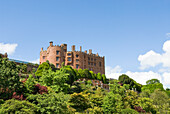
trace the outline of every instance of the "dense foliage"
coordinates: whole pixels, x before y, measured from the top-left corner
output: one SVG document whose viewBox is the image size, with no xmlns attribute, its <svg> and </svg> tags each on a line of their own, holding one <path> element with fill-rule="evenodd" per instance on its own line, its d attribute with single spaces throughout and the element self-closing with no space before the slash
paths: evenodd
<svg viewBox="0 0 170 114">
<path fill-rule="evenodd" d="M 95 74 L 87 69 L 81 70 L 83 69 L 76 70 L 69 66 L 62 65 L 62 69 L 57 69 L 51 64 L 48 61 L 40 65 L 37 71 L 32 72 L 29 76 L 22 80 L 18 75 L 22 70 L 13 62 L 11 62 L 4 58 L 0 58 L 0 114 L 13 113 L 40 114 L 40 113 L 44 114 L 48 113 L 55 114 L 68 114 L 77 113 L 98 114 L 102 113 L 107 114 L 115 113 L 124 114 L 152 113 L 154 114 L 158 113 L 162 114 L 166 113 L 170 113 L 170 89 L 164 90 L 163 86 L 158 79 L 147 80 L 146 85 L 141 85 L 132 79 L 128 76 L 124 74 L 119 77 L 119 80 L 109 80 L 109 90 L 101 87 L 94 86 L 91 80 L 98 80 L 102 81 L 107 84 L 108 82 L 105 75 L 99 73 Z M 76 81 L 81 78 L 85 78 L 90 80 L 82 81 Z"/>
</svg>

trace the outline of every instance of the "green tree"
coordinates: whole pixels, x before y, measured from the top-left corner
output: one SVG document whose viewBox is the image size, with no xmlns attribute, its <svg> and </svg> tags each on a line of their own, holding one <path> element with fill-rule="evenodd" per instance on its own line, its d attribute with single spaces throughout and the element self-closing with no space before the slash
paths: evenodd
<svg viewBox="0 0 170 114">
<path fill-rule="evenodd" d="M 91 107 L 91 105 L 88 98 L 88 94 L 78 93 L 73 93 L 71 96 L 70 100 L 69 101 L 70 107 L 74 108 L 76 111 L 77 112 L 82 112 Z"/>
<path fill-rule="evenodd" d="M 69 74 L 64 72 L 65 71 L 59 70 L 58 70 L 55 72 L 50 69 L 42 72 L 42 76 L 40 77 L 39 81 L 42 85 L 51 87 L 55 92 L 59 92 L 64 91 L 62 92 L 67 92 L 68 88 L 69 87 L 67 83 L 66 83 L 69 77 Z"/>
<path fill-rule="evenodd" d="M 92 76 L 89 70 L 88 69 L 84 69 L 83 71 L 85 76 L 85 78 L 92 79 Z"/>
<path fill-rule="evenodd" d="M 85 75 L 82 69 L 79 69 L 78 72 L 80 74 L 80 78 L 85 78 Z"/>
<path fill-rule="evenodd" d="M 136 92 L 132 90 L 127 90 L 126 95 L 123 100 L 124 102 L 124 107 L 126 108 L 130 108 L 134 109 L 134 107 L 138 105 L 137 98 L 138 100 L 138 96 L 137 92 Z"/>
<path fill-rule="evenodd" d="M 107 84 L 106 83 L 106 75 L 104 74 L 102 74 L 103 83 Z"/>
<path fill-rule="evenodd" d="M 170 107 L 169 102 L 170 104 L 169 99 L 168 95 L 165 93 L 165 92 L 158 89 L 156 89 L 151 95 L 150 97 L 153 101 L 153 105 L 155 105 L 158 110 L 158 112 L 163 113 L 167 113 L 169 109 L 170 112 L 170 108 L 168 107 Z"/>
<path fill-rule="evenodd" d="M 36 68 L 32 68 L 32 73 L 35 74 L 36 70 Z"/>
<path fill-rule="evenodd" d="M 116 113 L 120 113 L 123 108 L 122 104 L 123 106 L 123 104 L 121 95 L 117 94 L 114 94 L 111 92 L 105 96 L 103 102 L 103 112 L 107 114 Z"/>
<path fill-rule="evenodd" d="M 81 78 L 79 73 L 77 69 L 74 69 L 74 71 L 76 74 L 75 80 L 77 80 Z"/>
<path fill-rule="evenodd" d="M 60 69 L 61 70 L 66 73 L 69 74 L 68 77 L 67 83 L 71 86 L 73 85 L 71 84 L 75 81 L 76 77 L 76 73 L 72 67 L 70 66 L 65 66 Z"/>
<path fill-rule="evenodd" d="M 143 90 L 141 91 L 150 90 L 151 94 L 152 92 L 153 94 L 154 90 L 159 89 L 163 91 L 164 90 L 163 85 L 162 83 L 155 83 L 153 84 L 143 85 L 142 89 Z"/>
<path fill-rule="evenodd" d="M 52 114 L 67 114 L 71 113 L 68 108 L 67 105 L 67 101 L 68 101 L 70 97 L 69 95 L 65 95 L 64 93 L 57 93 L 59 94 L 53 93 L 49 93 L 51 94 L 46 94 L 38 95 L 40 94 L 35 95 L 31 95 L 26 99 L 33 103 L 37 105 L 36 106 L 40 109 L 40 113 L 45 114 L 49 113 Z"/>
<path fill-rule="evenodd" d="M 25 64 L 24 63 L 21 67 L 21 71 L 22 73 L 26 73 L 27 71 L 27 65 Z"/>
<path fill-rule="evenodd" d="M 111 92 L 115 94 L 120 94 L 123 98 L 125 95 L 125 93 L 126 89 L 118 83 L 118 80 L 114 80 L 113 79 L 112 84 L 108 85 L 110 86 L 110 92 Z"/>
<path fill-rule="evenodd" d="M 34 91 L 35 86 L 36 82 L 35 84 L 35 80 L 33 76 L 34 75 L 29 75 L 28 79 L 27 80 L 24 84 L 28 92 L 31 93 Z"/>
<path fill-rule="evenodd" d="M 143 97 L 150 98 L 150 95 L 151 93 L 149 89 L 145 89 L 147 90 L 144 90 L 138 95 L 143 98 Z"/>
<path fill-rule="evenodd" d="M 96 74 L 92 71 L 90 71 L 92 78 L 93 79 L 97 79 Z"/>
<path fill-rule="evenodd" d="M 34 104 L 31 103 L 25 100 L 26 101 L 22 101 L 11 99 L 6 101 L 5 102 L 5 103 L 1 105 L 0 110 L 0 114 L 15 114 L 13 113 L 18 114 L 34 114 L 38 113 L 39 108 Z"/>
<path fill-rule="evenodd" d="M 50 69 L 50 65 L 46 62 L 42 62 L 44 63 L 40 64 L 36 72 L 35 71 L 35 75 L 38 77 L 41 77 L 42 76 L 42 72 L 45 70 L 46 70 Z"/>
<path fill-rule="evenodd" d="M 142 107 L 142 109 L 143 109 L 147 112 L 154 114 L 156 114 L 156 108 L 153 104 L 153 100 L 152 99 L 143 97 L 144 98 L 139 98 L 137 102 L 138 102 L 140 107 Z"/>
<path fill-rule="evenodd" d="M 101 73 L 98 73 L 97 75 L 97 79 L 101 81 L 103 81 L 103 79 Z"/>
<path fill-rule="evenodd" d="M 142 85 L 137 83 L 136 81 L 135 81 L 125 74 L 122 74 L 121 77 L 120 75 L 118 81 L 119 79 L 120 83 L 127 84 L 129 85 L 129 89 L 133 90 L 132 89 L 132 88 L 136 88 L 136 89 L 139 93 L 141 91 L 141 87 Z"/>
<path fill-rule="evenodd" d="M 3 99 L 7 99 L 12 95 L 14 91 L 17 92 L 19 92 L 20 91 L 21 83 L 19 80 L 20 80 L 18 74 L 18 69 L 15 63 L 11 61 L 10 60 L 9 62 L 7 58 L 4 58 L 0 59 L 0 92 L 1 96 L 0 94 L 0 100 L 1 98 Z"/>
<path fill-rule="evenodd" d="M 147 86 L 149 84 L 151 84 L 159 83 L 161 82 L 157 79 L 153 79 L 146 81 Z"/>
</svg>

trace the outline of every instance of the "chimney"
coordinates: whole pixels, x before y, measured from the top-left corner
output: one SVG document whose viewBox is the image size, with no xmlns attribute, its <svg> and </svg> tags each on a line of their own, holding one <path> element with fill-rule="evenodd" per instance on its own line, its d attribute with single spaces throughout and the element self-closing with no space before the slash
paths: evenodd
<svg viewBox="0 0 170 114">
<path fill-rule="evenodd" d="M 72 45 L 72 51 L 75 51 L 75 45 Z"/>
<path fill-rule="evenodd" d="M 82 46 L 80 46 L 80 52 L 82 52 Z"/>
<path fill-rule="evenodd" d="M 43 51 L 43 47 L 42 46 L 41 51 Z"/>
<path fill-rule="evenodd" d="M 53 46 L 53 41 L 49 42 L 50 44 L 50 46 Z"/>
<path fill-rule="evenodd" d="M 96 56 L 99 56 L 97 52 Z"/>
<path fill-rule="evenodd" d="M 85 50 L 86 55 L 87 54 L 87 50 Z"/>
<path fill-rule="evenodd" d="M 92 54 L 92 49 L 89 49 L 89 54 Z"/>
</svg>

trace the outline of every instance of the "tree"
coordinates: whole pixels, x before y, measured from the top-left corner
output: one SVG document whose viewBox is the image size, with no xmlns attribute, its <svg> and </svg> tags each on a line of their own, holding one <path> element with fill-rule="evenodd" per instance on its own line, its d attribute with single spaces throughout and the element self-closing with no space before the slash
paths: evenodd
<svg viewBox="0 0 170 114">
<path fill-rule="evenodd" d="M 27 71 L 27 65 L 25 64 L 24 63 L 21 67 L 21 69 L 22 73 L 26 73 Z"/>
<path fill-rule="evenodd" d="M 146 97 L 142 98 L 139 98 L 137 102 L 138 102 L 140 107 L 142 107 L 142 109 L 143 109 L 147 112 L 154 114 L 156 114 L 156 109 L 154 108 L 156 108 L 153 104 L 153 100 L 149 98 L 144 98 Z"/>
<path fill-rule="evenodd" d="M 50 68 L 50 67 L 48 63 L 46 62 L 42 62 L 44 63 L 40 64 L 36 72 L 35 71 L 35 75 L 38 77 L 41 77 L 42 76 L 42 72 L 45 70 L 51 69 Z"/>
<path fill-rule="evenodd" d="M 1 98 L 3 99 L 7 99 L 12 96 L 13 92 L 17 92 L 20 91 L 21 83 L 19 80 L 20 80 L 18 74 L 18 69 L 15 63 L 11 61 L 7 61 L 9 60 L 7 58 L 3 58 L 1 59 L 0 60 L 0 92 L 1 96 L 0 94 L 0 100 Z"/>
<path fill-rule="evenodd" d="M 113 79 L 112 84 L 108 85 L 110 86 L 110 92 L 111 92 L 115 94 L 120 94 L 123 98 L 125 95 L 125 90 L 126 92 L 125 88 L 118 83 L 118 80 L 114 80 Z"/>
<path fill-rule="evenodd" d="M 38 95 L 40 94 L 35 95 L 31 95 L 26 99 L 33 103 L 37 105 L 36 106 L 40 109 L 40 113 L 44 114 L 48 113 L 53 114 L 67 114 L 71 113 L 68 108 L 67 105 L 67 101 L 68 101 L 70 97 L 69 95 L 65 95 L 64 93 L 57 93 L 59 94 L 53 93 L 49 93 L 51 94 L 46 94 Z"/>
<path fill-rule="evenodd" d="M 124 107 L 126 108 L 130 108 L 134 109 L 134 107 L 138 105 L 138 101 L 137 103 L 138 96 L 137 92 L 135 92 L 132 90 L 127 90 L 126 95 L 123 99 L 124 103 Z"/>
<path fill-rule="evenodd" d="M 72 67 L 70 66 L 65 66 L 60 69 L 60 70 L 64 72 L 65 73 L 69 74 L 67 82 L 71 87 L 73 85 L 71 84 L 75 81 L 76 77 L 76 73 Z"/>
<path fill-rule="evenodd" d="M 34 75 L 29 75 L 29 76 L 25 83 L 24 84 L 28 92 L 31 93 L 34 91 L 35 87 L 35 80 L 33 76 Z"/>
<path fill-rule="evenodd" d="M 58 70 L 55 72 L 50 69 L 46 71 L 44 71 L 42 72 L 42 76 L 40 77 L 39 81 L 42 85 L 51 87 L 55 92 L 59 92 L 64 91 L 62 92 L 67 92 L 68 88 L 68 84 L 66 83 L 69 77 L 69 74 L 64 72 L 65 71 L 59 70 Z"/>
<path fill-rule="evenodd" d="M 123 108 L 122 104 L 123 106 L 123 104 L 121 95 L 117 94 L 114 94 L 111 92 L 105 96 L 103 102 L 103 112 L 107 114 L 110 113 L 108 114 L 115 113 L 120 113 Z"/>
<path fill-rule="evenodd" d="M 96 74 L 92 71 L 90 71 L 92 78 L 93 79 L 97 79 Z"/>
<path fill-rule="evenodd" d="M 145 89 L 147 90 L 144 90 L 138 95 L 143 98 L 143 97 L 150 98 L 150 95 L 151 93 L 149 89 Z"/>
<path fill-rule="evenodd" d="M 103 83 L 107 84 L 106 83 L 106 78 L 105 74 L 102 74 Z"/>
<path fill-rule="evenodd" d="M 82 112 L 91 107 L 88 97 L 88 94 L 78 93 L 73 93 L 71 96 L 70 101 L 69 99 L 69 103 L 70 107 L 74 108 L 76 111 L 77 112 Z"/>
<path fill-rule="evenodd" d="M 98 73 L 97 75 L 97 79 L 101 81 L 103 81 L 103 79 L 101 73 Z"/>
<path fill-rule="evenodd" d="M 169 106 L 170 108 L 169 102 L 168 98 L 169 100 L 169 98 L 167 94 L 165 92 L 158 89 L 156 89 L 151 95 L 150 97 L 153 101 L 153 105 L 155 105 L 159 112 L 162 113 L 167 113 L 168 109 L 170 112 Z"/>
<path fill-rule="evenodd" d="M 36 70 L 36 68 L 32 68 L 32 73 L 35 74 Z"/>
<path fill-rule="evenodd" d="M 125 74 L 122 74 L 121 77 L 120 75 L 118 81 L 119 79 L 120 83 L 126 84 L 129 84 L 129 89 L 131 89 L 131 90 L 136 88 L 136 89 L 139 93 L 141 91 L 141 87 L 142 85 L 137 83 L 136 81 L 135 81 Z"/>
<path fill-rule="evenodd" d="M 155 92 L 154 91 L 154 90 L 159 89 L 163 91 L 164 90 L 163 85 L 162 83 L 156 83 L 152 84 L 145 85 L 142 87 L 142 91 L 149 90 L 150 90 L 151 93 Z"/>
<path fill-rule="evenodd" d="M 92 76 L 89 70 L 88 69 L 84 69 L 83 71 L 85 76 L 85 78 L 92 79 Z"/>
<path fill-rule="evenodd" d="M 21 114 L 25 113 L 30 114 L 34 114 L 38 113 L 39 108 L 34 104 L 31 103 L 25 100 L 26 101 L 22 101 L 11 99 L 6 101 L 5 102 L 5 103 L 1 105 L 0 109 L 0 113 L 5 114 L 13 114 L 11 113 L 15 114 L 14 113 L 16 114 L 23 113 Z"/>
<path fill-rule="evenodd" d="M 151 84 L 159 83 L 161 82 L 157 79 L 153 79 L 146 81 L 147 86 L 149 84 Z"/>
</svg>

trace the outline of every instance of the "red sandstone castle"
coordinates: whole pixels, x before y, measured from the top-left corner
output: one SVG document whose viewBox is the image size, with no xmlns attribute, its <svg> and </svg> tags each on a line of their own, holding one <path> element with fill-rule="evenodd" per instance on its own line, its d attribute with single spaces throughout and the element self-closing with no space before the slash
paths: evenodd
<svg viewBox="0 0 170 114">
<path fill-rule="evenodd" d="M 97 54 L 93 54 L 91 49 L 90 49 L 88 54 L 87 51 L 82 52 L 82 48 L 80 45 L 80 51 L 76 51 L 75 49 L 75 45 L 72 46 L 72 51 L 67 51 L 67 44 L 63 44 L 55 46 L 54 47 L 53 42 L 50 42 L 50 46 L 46 49 L 48 50 L 43 50 L 43 48 L 41 48 L 40 57 L 40 63 L 41 65 L 44 61 L 45 63 L 48 59 L 48 61 L 53 64 L 58 68 L 60 68 L 62 63 L 63 63 L 64 61 L 65 65 L 69 65 L 73 67 L 75 69 L 88 69 L 94 72 L 94 73 L 98 73 L 105 74 L 105 61 L 104 57 L 101 57 Z"/>
</svg>

